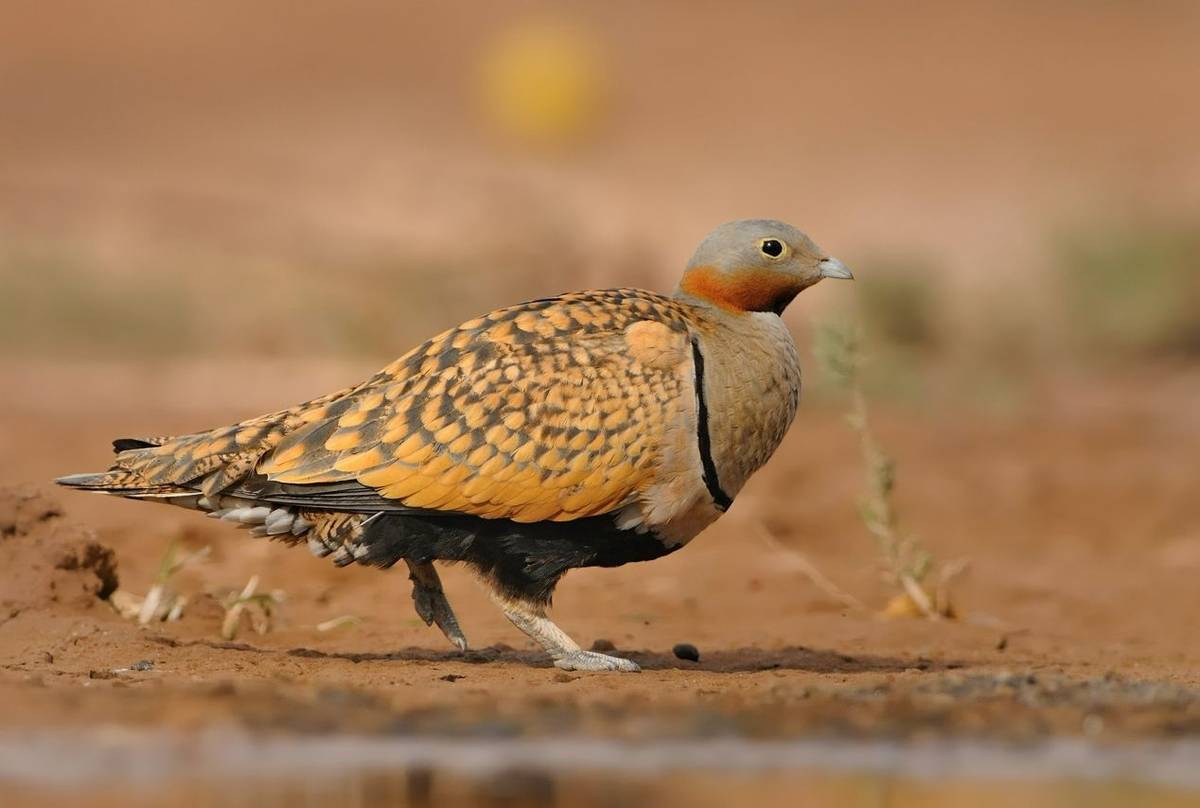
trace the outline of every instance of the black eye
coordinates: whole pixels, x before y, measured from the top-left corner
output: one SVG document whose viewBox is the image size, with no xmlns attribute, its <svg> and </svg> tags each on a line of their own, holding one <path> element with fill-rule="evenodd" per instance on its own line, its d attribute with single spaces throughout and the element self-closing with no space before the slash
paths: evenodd
<svg viewBox="0 0 1200 808">
<path fill-rule="evenodd" d="M 784 246 L 779 240 L 771 239 L 764 239 L 761 244 L 761 251 L 766 255 L 773 258 L 779 257 L 784 252 Z"/>
</svg>

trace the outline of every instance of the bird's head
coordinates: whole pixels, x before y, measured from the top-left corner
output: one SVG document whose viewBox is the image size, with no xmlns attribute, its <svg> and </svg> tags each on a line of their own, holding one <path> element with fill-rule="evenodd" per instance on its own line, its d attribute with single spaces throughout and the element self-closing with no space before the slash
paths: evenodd
<svg viewBox="0 0 1200 808">
<path fill-rule="evenodd" d="M 803 233 L 791 225 L 775 220 L 753 219 L 733 222 L 719 226 L 703 240 L 688 264 L 677 294 L 705 301 L 734 312 L 772 312 L 779 314 L 803 290 L 825 278 L 853 279 L 853 275 L 840 261 L 827 255 Z"/>
</svg>

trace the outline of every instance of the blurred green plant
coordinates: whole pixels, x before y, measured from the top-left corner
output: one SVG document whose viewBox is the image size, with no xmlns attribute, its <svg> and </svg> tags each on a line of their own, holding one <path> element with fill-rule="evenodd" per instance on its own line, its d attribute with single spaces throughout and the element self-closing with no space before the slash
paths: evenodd
<svg viewBox="0 0 1200 808">
<path fill-rule="evenodd" d="M 1155 354 L 1200 355 L 1200 227 L 1140 226 L 1128 224 L 1122 226 L 1079 229 L 1059 239 L 1056 251 L 1056 264 L 1070 337 L 1078 348 L 1090 353 L 1107 356 Z"/>
<path fill-rule="evenodd" d="M 856 279 L 852 304 L 844 316 L 862 324 L 863 349 L 880 359 L 862 382 L 868 396 L 915 406 L 924 406 L 929 390 L 926 381 L 932 362 L 946 358 L 947 325 L 938 291 L 940 287 L 929 263 L 891 254 L 855 260 Z M 816 396 L 841 395 L 834 384 L 820 384 L 811 389 Z"/>
<path fill-rule="evenodd" d="M 0 345 L 7 351 L 42 354 L 70 352 L 97 352 L 98 345 L 119 352 L 155 355 L 182 350 L 194 344 L 196 313 L 177 278 L 168 273 L 150 273 L 134 278 L 126 275 L 106 276 L 92 270 L 92 261 L 63 250 L 20 250 L 9 247 L 0 252 Z"/>
<path fill-rule="evenodd" d="M 941 566 L 937 586 L 930 587 L 928 579 L 935 566 L 933 556 L 916 537 L 900 529 L 894 499 L 897 477 L 896 463 L 880 444 L 871 426 L 868 403 L 862 382 L 863 353 L 861 328 L 849 324 L 821 323 L 814 330 L 813 353 L 826 379 L 849 396 L 850 406 L 845 419 L 857 436 L 866 473 L 866 489 L 858 503 L 859 516 L 875 542 L 886 582 L 899 590 L 899 594 L 890 601 L 883 613 L 893 616 L 922 615 L 929 618 L 954 617 L 954 610 L 949 598 L 948 583 L 963 568 L 963 564 Z"/>
<path fill-rule="evenodd" d="M 868 263 L 869 271 L 861 272 L 856 288 L 864 322 L 873 339 L 892 347 L 922 351 L 930 351 L 939 347 L 943 338 L 940 305 L 937 295 L 937 286 L 927 264 L 918 260 L 891 258 Z"/>
<path fill-rule="evenodd" d="M 137 264 L 116 266 L 111 258 L 85 248 L 0 244 L 0 355 L 134 358 L 197 355 L 299 355 L 392 357 L 411 344 L 498 305 L 576 288 L 581 279 L 562 268 L 574 266 L 576 255 L 563 250 L 553 254 L 494 248 L 449 260 L 398 255 L 342 260 L 303 255 L 264 260 L 169 252 L 152 260 L 139 256 Z"/>
</svg>

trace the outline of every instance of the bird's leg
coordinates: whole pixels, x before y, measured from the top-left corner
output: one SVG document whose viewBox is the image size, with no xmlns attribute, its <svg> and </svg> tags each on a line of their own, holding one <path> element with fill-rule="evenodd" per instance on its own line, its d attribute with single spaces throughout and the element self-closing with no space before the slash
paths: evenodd
<svg viewBox="0 0 1200 808">
<path fill-rule="evenodd" d="M 467 642 L 454 613 L 445 596 L 438 573 L 431 562 L 420 563 L 405 559 L 410 571 L 410 579 L 413 583 L 412 596 L 416 612 L 428 626 L 436 623 L 448 640 L 461 651 L 467 651 Z"/>
<path fill-rule="evenodd" d="M 552 659 L 555 666 L 563 670 L 584 671 L 615 671 L 638 672 L 641 668 L 631 660 L 584 650 L 546 616 L 543 607 L 506 597 L 496 592 L 492 592 L 492 598 L 511 622 L 544 649 Z"/>
</svg>

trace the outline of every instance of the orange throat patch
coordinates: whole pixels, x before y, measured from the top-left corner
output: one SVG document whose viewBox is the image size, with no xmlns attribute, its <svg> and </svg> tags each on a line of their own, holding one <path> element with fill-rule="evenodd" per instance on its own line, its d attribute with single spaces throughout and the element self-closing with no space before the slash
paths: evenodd
<svg viewBox="0 0 1200 808">
<path fill-rule="evenodd" d="M 759 268 L 742 270 L 726 273 L 709 266 L 700 266 L 686 272 L 680 284 L 680 289 L 683 293 L 712 303 L 727 310 L 735 312 L 763 312 L 770 311 L 779 314 L 805 286 L 796 277 Z"/>
</svg>

